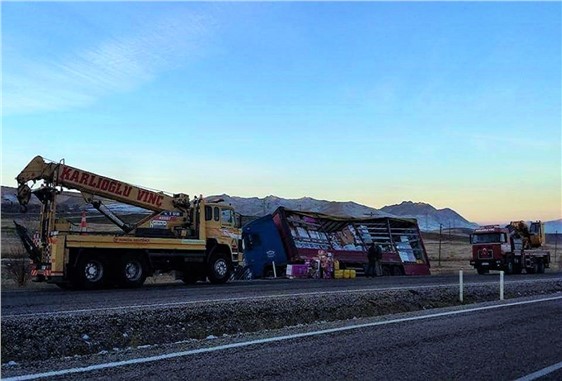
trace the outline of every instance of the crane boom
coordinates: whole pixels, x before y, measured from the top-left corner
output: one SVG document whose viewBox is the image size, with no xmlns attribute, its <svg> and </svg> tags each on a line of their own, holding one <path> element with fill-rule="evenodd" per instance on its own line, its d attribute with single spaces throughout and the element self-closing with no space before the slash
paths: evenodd
<svg viewBox="0 0 562 381">
<path fill-rule="evenodd" d="M 66 188 L 79 190 L 89 202 L 93 201 L 95 195 L 157 212 L 176 210 L 186 210 L 189 206 L 189 196 L 181 193 L 171 196 L 162 192 L 156 192 L 136 186 L 117 180 L 72 167 L 62 163 L 47 162 L 40 156 L 36 156 L 20 173 L 16 178 L 18 185 L 18 200 L 24 208 L 28 203 L 32 192 L 27 183 L 31 181 L 43 180 L 50 186 L 61 186 Z"/>
</svg>

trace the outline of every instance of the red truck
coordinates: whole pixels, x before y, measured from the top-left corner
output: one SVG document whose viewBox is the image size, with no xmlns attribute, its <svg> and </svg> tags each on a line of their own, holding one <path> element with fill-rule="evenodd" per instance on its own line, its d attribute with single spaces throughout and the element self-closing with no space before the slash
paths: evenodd
<svg viewBox="0 0 562 381">
<path fill-rule="evenodd" d="M 470 237 L 472 248 L 472 257 L 470 264 L 477 270 L 478 274 L 485 274 L 492 270 L 501 270 L 509 274 L 520 274 L 524 268 L 528 274 L 543 273 L 550 265 L 550 252 L 544 249 L 545 237 L 544 223 L 540 221 L 531 222 L 529 226 L 523 221 L 515 221 L 504 227 L 497 225 L 482 226 L 474 230 Z"/>
</svg>

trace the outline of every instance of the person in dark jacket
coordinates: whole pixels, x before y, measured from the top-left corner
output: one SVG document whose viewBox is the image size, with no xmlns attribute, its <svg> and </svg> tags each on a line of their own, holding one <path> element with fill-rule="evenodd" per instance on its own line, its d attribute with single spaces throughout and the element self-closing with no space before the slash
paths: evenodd
<svg viewBox="0 0 562 381">
<path fill-rule="evenodd" d="M 368 265 L 366 273 L 366 277 L 374 277 L 376 276 L 377 254 L 377 248 L 373 242 L 368 249 L 367 253 L 368 261 Z"/>
<path fill-rule="evenodd" d="M 375 272 L 376 276 L 381 276 L 383 275 L 381 261 L 382 263 L 382 248 L 380 245 L 376 245 L 375 248 Z"/>
</svg>

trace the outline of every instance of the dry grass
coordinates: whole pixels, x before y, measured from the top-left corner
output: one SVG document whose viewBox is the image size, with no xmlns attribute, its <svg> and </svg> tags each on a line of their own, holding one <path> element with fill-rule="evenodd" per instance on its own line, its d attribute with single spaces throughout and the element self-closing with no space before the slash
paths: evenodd
<svg viewBox="0 0 562 381">
<path fill-rule="evenodd" d="M 434 275 L 457 272 L 461 269 L 466 272 L 476 272 L 469 263 L 471 256 L 471 247 L 467 238 L 463 240 L 458 240 L 442 241 L 440 253 L 439 255 L 439 240 L 425 239 L 424 242 L 429 258 L 431 266 L 431 273 Z"/>
</svg>

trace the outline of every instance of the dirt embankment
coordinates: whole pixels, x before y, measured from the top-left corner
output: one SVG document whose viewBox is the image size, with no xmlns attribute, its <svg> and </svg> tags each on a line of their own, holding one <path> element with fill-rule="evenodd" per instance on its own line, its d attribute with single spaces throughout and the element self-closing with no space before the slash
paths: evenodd
<svg viewBox="0 0 562 381">
<path fill-rule="evenodd" d="M 32 358 L 38 360 L 121 350 L 125 348 L 171 343 L 193 339 L 260 331 L 323 321 L 332 321 L 383 315 L 441 307 L 459 305 L 457 287 L 437 287 L 433 288 L 341 293 L 317 296 L 311 295 L 252 301 L 231 301 L 216 303 L 191 304 L 177 307 L 82 314 L 62 314 L 39 317 L 4 317 L 1 324 L 2 344 L 1 358 L 3 363 L 11 361 L 24 361 Z M 562 293 L 562 279 L 537 282 L 520 282 L 507 284 L 505 292 L 506 299 L 532 295 Z M 480 285 L 466 287 L 464 295 L 464 304 L 495 300 L 499 298 L 498 285 Z"/>
</svg>

